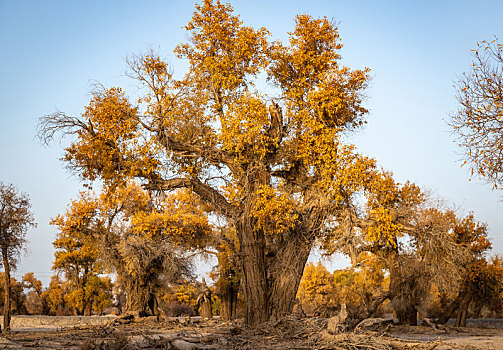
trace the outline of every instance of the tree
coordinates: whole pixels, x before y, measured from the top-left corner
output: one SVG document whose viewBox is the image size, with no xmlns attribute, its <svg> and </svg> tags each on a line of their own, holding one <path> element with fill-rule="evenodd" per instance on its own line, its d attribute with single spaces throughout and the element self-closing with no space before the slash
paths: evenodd
<svg viewBox="0 0 503 350">
<path fill-rule="evenodd" d="M 23 284 L 19 282 L 12 276 L 10 279 L 10 312 L 15 314 L 22 315 L 27 314 L 26 301 L 26 295 L 23 290 Z M 5 274 L 0 272 L 0 305 L 2 309 L 4 314 L 5 314 L 7 307 L 8 307 L 5 300 Z"/>
<path fill-rule="evenodd" d="M 367 253 L 362 253 L 360 259 L 356 267 L 349 268 L 342 270 L 335 270 L 332 275 L 321 263 L 316 264 L 310 263 L 307 264 L 299 287 L 297 297 L 303 310 L 308 313 L 315 313 L 330 317 L 337 311 L 342 309 L 344 304 L 349 317 L 355 319 L 359 319 L 370 313 L 368 309 L 372 307 L 373 297 L 381 293 L 385 286 L 384 267 L 380 259 Z"/>
<path fill-rule="evenodd" d="M 303 276 L 298 288 L 297 296 L 303 310 L 307 307 L 308 314 L 312 312 L 326 316 L 326 312 L 329 307 L 333 306 L 333 292 L 332 275 L 319 261 L 317 264 L 309 263 L 306 265 Z"/>
<path fill-rule="evenodd" d="M 500 258 L 494 257 L 489 262 L 486 255 L 490 251 L 492 246 L 487 236 L 487 225 L 476 221 L 472 212 L 464 218 L 457 221 L 452 233 L 453 237 L 457 243 L 465 247 L 468 251 L 468 257 L 460 266 L 461 274 L 461 278 L 450 287 L 454 290 L 455 295 L 438 320 L 439 323 L 446 323 L 456 312 L 456 326 L 465 327 L 468 314 L 469 305 L 474 305 L 475 310 L 474 315 L 478 314 L 483 306 L 488 306 L 496 302 L 501 303 L 501 296 L 503 277 L 503 266 Z"/>
<path fill-rule="evenodd" d="M 363 197 L 354 196 L 344 215 L 340 217 L 338 226 L 325 238 L 324 247 L 328 254 L 340 250 L 349 255 L 356 266 L 363 252 L 368 252 L 382 261 L 389 274 L 389 289 L 375 298 L 375 303 L 368 309 L 370 313 L 376 311 L 379 303 L 389 298 L 400 323 L 417 325 L 417 308 L 429 291 L 434 281 L 439 285 L 452 282 L 457 278 L 461 278 L 461 266 L 466 260 L 468 254 L 465 248 L 454 239 L 452 232 L 457 222 L 453 210 L 443 210 L 415 185 L 409 182 L 401 184 L 394 182 L 391 173 L 381 172 L 368 184 L 371 190 L 366 192 Z M 360 205 L 364 198 L 364 206 Z"/>
<path fill-rule="evenodd" d="M 16 266 L 17 258 L 24 247 L 26 243 L 25 235 L 28 229 L 36 226 L 33 215 L 30 210 L 31 206 L 28 195 L 20 192 L 12 185 L 6 185 L 0 182 L 0 248 L 2 255 L 2 261 L 5 273 L 5 285 L 4 290 L 5 296 L 4 319 L 4 332 L 10 331 L 11 309 L 11 285 L 10 283 L 11 279 L 10 274 L 11 268 Z"/>
<path fill-rule="evenodd" d="M 70 310 L 69 310 L 64 296 L 68 293 L 68 289 L 66 284 L 62 281 L 58 275 L 53 275 L 50 282 L 49 286 L 43 294 L 43 298 L 47 300 L 47 303 L 50 309 L 51 314 L 56 315 L 65 315 L 70 314 Z"/>
<path fill-rule="evenodd" d="M 90 278 L 101 272 L 97 262 L 98 256 L 98 248 L 89 238 L 89 227 L 96 210 L 96 205 L 92 197 L 82 191 L 79 199 L 72 202 L 65 216 L 59 215 L 51 221 L 52 225 L 58 226 L 59 232 L 53 245 L 56 250 L 54 263 L 52 268 L 58 271 L 62 271 L 67 282 L 68 286 L 71 290 L 66 295 L 66 299 L 69 306 L 73 308 L 75 315 L 90 315 L 92 307 L 92 301 L 87 296 L 86 289 Z"/>
<path fill-rule="evenodd" d="M 113 284 L 110 277 L 103 277 L 95 275 L 91 275 L 85 287 L 85 295 L 86 299 L 91 301 L 91 307 L 94 312 L 98 314 L 103 314 L 103 309 L 112 305 L 112 294 Z"/>
<path fill-rule="evenodd" d="M 474 174 L 474 172 L 496 187 L 502 184 L 503 176 L 503 156 L 501 151 L 503 147 L 503 45 L 496 40 L 490 42 L 482 41 L 473 52 L 474 60 L 470 71 L 464 74 L 456 84 L 459 109 L 450 117 L 450 125 L 457 138 L 459 146 L 463 149 L 465 163 L 469 163 Z"/>
<path fill-rule="evenodd" d="M 333 281 L 334 299 L 333 303 L 339 306 L 346 304 L 348 315 L 354 319 L 358 320 L 376 312 L 380 304 L 375 302 L 375 298 L 384 294 L 385 289 L 389 287 L 389 276 L 385 278 L 385 265 L 382 259 L 374 255 L 367 253 L 362 253 L 357 264 L 351 268 L 333 271 Z"/>
<path fill-rule="evenodd" d="M 61 249 L 56 252 L 55 266 L 68 270 L 69 281 L 79 286 L 71 294 L 71 304 L 78 305 L 78 309 L 83 311 L 86 306 L 91 307 L 94 301 L 86 298 L 96 295 L 89 292 L 88 282 L 96 281 L 95 274 L 103 272 L 116 273 L 117 282 L 126 294 L 124 312 L 134 312 L 143 315 L 157 314 L 158 310 L 155 289 L 165 282 L 175 281 L 181 277 L 190 275 L 191 266 L 184 249 L 203 246 L 205 240 L 211 229 L 201 208 L 194 205 L 193 197 L 185 191 L 180 191 L 162 199 L 152 200 L 148 193 L 132 182 L 121 187 L 105 188 L 99 196 L 89 193 L 82 193 L 79 199 L 72 202 L 65 216 L 59 216 L 52 222 L 59 227 L 60 233 L 55 243 Z"/>
<path fill-rule="evenodd" d="M 287 46 L 277 42 L 268 42 L 268 30 L 245 27 L 230 5 L 217 1 L 205 0 L 196 9 L 188 25 L 189 43 L 179 45 L 175 51 L 179 58 L 188 59 L 189 69 L 183 80 L 176 80 L 164 60 L 152 53 L 130 60 L 130 75 L 146 88 L 146 93 L 137 106 L 130 102 L 122 90 L 115 88 L 96 92 L 80 118 L 57 113 L 42 118 L 40 126 L 42 139 L 50 141 L 58 131 L 75 138 L 64 154 L 68 165 L 88 180 L 100 179 L 105 182 L 116 183 L 131 177 L 141 180 L 149 190 L 167 192 L 186 187 L 209 205 L 235 229 L 238 241 L 242 284 L 246 307 L 245 318 L 247 323 L 253 325 L 291 312 L 304 267 L 313 245 L 345 201 L 347 194 L 360 190 L 375 167 L 374 162 L 357 154 L 354 146 L 343 143 L 344 135 L 360 126 L 367 111 L 362 105 L 363 93 L 369 78 L 368 69 L 352 70 L 340 64 L 340 41 L 337 27 L 327 19 L 314 19 L 306 15 L 298 15 Z M 276 90 L 274 99 L 256 90 L 253 80 L 263 71 Z"/>
<path fill-rule="evenodd" d="M 36 278 L 33 272 L 29 272 L 24 275 L 22 281 L 25 289 L 31 290 L 35 297 L 30 297 L 30 294 L 27 295 L 27 299 L 33 301 L 30 303 L 28 303 L 27 308 L 29 313 L 36 314 L 49 315 L 50 309 L 45 296 L 41 281 Z"/>
<path fill-rule="evenodd" d="M 211 245 L 215 248 L 216 252 L 205 250 L 205 252 L 211 253 L 217 257 L 218 263 L 211 272 L 210 276 L 215 282 L 216 293 L 220 300 L 220 320 L 230 320 L 235 318 L 238 299 L 238 294 L 240 286 L 240 280 L 239 261 L 238 256 L 239 252 L 237 248 L 238 244 L 235 229 L 227 227 L 221 230 L 221 234 L 216 236 L 214 241 Z"/>
</svg>

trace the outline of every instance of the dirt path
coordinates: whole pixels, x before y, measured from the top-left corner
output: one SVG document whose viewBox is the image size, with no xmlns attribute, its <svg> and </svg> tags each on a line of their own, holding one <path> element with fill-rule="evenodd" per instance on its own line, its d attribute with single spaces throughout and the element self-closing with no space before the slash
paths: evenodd
<svg viewBox="0 0 503 350">
<path fill-rule="evenodd" d="M 390 330 L 388 334 L 399 339 L 410 341 L 432 342 L 439 345 L 434 349 L 449 349 L 453 348 L 466 349 L 493 349 L 498 350 L 503 349 L 503 329 L 495 328 L 468 327 L 460 329 L 453 327 L 448 327 L 444 330 L 433 330 L 432 328 L 420 326 L 416 327 L 397 327 Z"/>
</svg>

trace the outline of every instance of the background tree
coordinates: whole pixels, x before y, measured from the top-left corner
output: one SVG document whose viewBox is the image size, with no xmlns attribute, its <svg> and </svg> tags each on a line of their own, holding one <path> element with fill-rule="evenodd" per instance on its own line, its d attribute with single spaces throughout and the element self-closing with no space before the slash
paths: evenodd
<svg viewBox="0 0 503 350">
<path fill-rule="evenodd" d="M 236 231 L 229 227 L 222 229 L 221 234 L 216 236 L 215 242 L 212 245 L 217 252 L 211 252 L 217 257 L 218 263 L 213 269 L 210 276 L 215 282 L 216 294 L 220 301 L 220 319 L 225 320 L 230 320 L 236 317 L 238 299 L 238 295 L 240 288 L 240 277 L 239 260 L 238 256 L 239 252 Z M 209 252 L 206 248 L 205 252 Z"/>
<path fill-rule="evenodd" d="M 496 39 L 491 42 L 483 41 L 477 44 L 477 48 L 473 52 L 474 60 L 470 71 L 464 74 L 456 84 L 459 107 L 458 111 L 451 116 L 450 125 L 464 154 L 465 163 L 469 163 L 473 173 L 478 174 L 496 187 L 502 184 L 503 176 L 503 125 L 503 45 Z"/>
<path fill-rule="evenodd" d="M 382 259 L 374 255 L 367 253 L 362 253 L 356 265 L 350 268 L 342 270 L 335 270 L 333 273 L 333 291 L 334 289 L 333 303 L 339 306 L 346 304 L 348 316 L 354 319 L 362 319 L 368 315 L 377 313 L 380 304 L 376 303 L 375 298 L 382 296 L 389 287 L 389 276 L 385 276 L 386 270 L 386 266 Z"/>
<path fill-rule="evenodd" d="M 94 312 L 99 315 L 103 314 L 103 310 L 108 307 L 112 305 L 112 300 L 113 296 L 112 292 L 113 288 L 113 284 L 110 277 L 104 277 L 95 275 L 91 275 L 85 287 L 85 298 L 91 301 L 91 307 Z"/>
<path fill-rule="evenodd" d="M 202 246 L 211 229 L 201 208 L 195 206 L 191 195 L 184 190 L 163 198 L 154 200 L 134 182 L 122 187 L 105 188 L 101 195 L 84 194 L 77 200 L 73 202 L 65 216 L 57 218 L 54 223 L 59 226 L 61 234 L 58 241 L 64 249 L 56 253 L 55 265 L 64 262 L 73 270 L 86 272 L 87 280 L 97 273 L 90 274 L 94 266 L 106 267 L 105 272 L 116 273 L 117 281 L 127 296 L 124 307 L 124 312 L 134 312 L 143 315 L 158 314 L 158 303 L 155 289 L 165 283 L 172 282 L 183 276 L 189 276 L 191 267 L 187 252 L 182 249 Z M 76 301 L 95 294 L 86 293 L 87 282 L 74 292 Z"/>
<path fill-rule="evenodd" d="M 98 265 L 98 248 L 89 238 L 89 227 L 92 220 L 97 209 L 92 197 L 87 194 L 82 192 L 77 200 L 72 201 L 65 216 L 58 215 L 55 219 L 51 220 L 52 225 L 58 226 L 59 232 L 53 244 L 55 251 L 55 258 L 52 269 L 63 272 L 70 291 L 65 297 L 69 306 L 73 308 L 75 315 L 91 315 L 92 301 L 87 296 L 86 290 L 89 279 L 102 271 Z"/>
<path fill-rule="evenodd" d="M 130 75 L 147 88 L 137 107 L 129 101 L 123 91 L 117 88 L 96 92 L 81 118 L 71 117 L 58 112 L 41 120 L 41 136 L 49 141 L 57 131 L 77 137 L 65 153 L 65 161 L 86 179 L 117 183 L 129 177 L 141 179 L 150 190 L 169 192 L 183 187 L 188 189 L 209 205 L 235 229 L 238 241 L 242 287 L 246 303 L 245 320 L 253 325 L 292 311 L 299 282 L 312 246 L 344 202 L 347 194 L 361 189 L 375 163 L 357 154 L 354 147 L 343 142 L 344 135 L 360 126 L 367 111 L 362 107 L 363 91 L 369 79 L 368 70 L 352 70 L 340 65 L 340 42 L 337 29 L 328 19 L 314 19 L 306 15 L 298 16 L 287 46 L 278 42 L 267 43 L 268 32 L 263 28 L 257 30 L 243 25 L 230 6 L 216 1 L 205 0 L 197 9 L 188 25 L 189 43 L 179 45 L 176 50 L 177 56 L 188 60 L 189 70 L 183 79 L 175 80 L 166 62 L 156 55 L 149 54 L 130 60 Z M 262 71 L 276 88 L 275 100 L 256 90 L 253 82 Z"/>
<path fill-rule="evenodd" d="M 16 266 L 18 256 L 26 243 L 25 235 L 28 229 L 36 226 L 33 216 L 30 210 L 31 206 L 28 195 L 21 193 L 12 185 L 7 185 L 0 182 L 0 248 L 2 255 L 2 261 L 5 273 L 4 298 L 5 307 L 4 308 L 4 332 L 10 331 L 11 309 L 11 279 L 10 274 L 11 268 Z"/>
<path fill-rule="evenodd" d="M 68 286 L 62 281 L 58 275 L 52 275 L 50 283 L 48 287 L 45 292 L 44 290 L 43 296 L 47 301 L 48 305 L 50 309 L 50 313 L 54 315 L 67 315 L 71 314 L 71 310 L 68 308 L 65 296 L 68 292 Z"/>
<path fill-rule="evenodd" d="M 388 287 L 389 281 L 386 282 L 384 266 L 379 259 L 368 254 L 362 254 L 361 259 L 356 267 L 340 270 L 335 270 L 332 274 L 320 263 L 316 264 L 310 263 L 307 264 L 299 288 L 297 297 L 301 306 L 306 313 L 323 315 L 329 317 L 339 310 L 345 305 L 350 318 L 359 319 L 370 313 L 374 296 L 381 294 L 384 289 Z"/>
<path fill-rule="evenodd" d="M 297 293 L 297 297 L 302 308 L 306 312 L 312 314 L 312 313 L 320 315 L 327 316 L 327 312 L 330 307 L 334 307 L 334 295 L 332 274 L 319 262 L 316 264 L 312 263 L 308 263 L 305 268 L 303 276 Z"/>
<path fill-rule="evenodd" d="M 50 311 L 41 281 L 36 278 L 33 272 L 29 272 L 24 275 L 22 280 L 25 291 L 26 289 L 30 292 L 27 295 L 27 309 L 30 314 L 37 314 L 48 315 Z"/>
<path fill-rule="evenodd" d="M 417 308 L 428 293 L 432 282 L 439 284 L 452 282 L 456 278 L 461 278 L 460 267 L 467 257 L 466 249 L 455 240 L 451 233 L 457 221 L 453 211 L 438 209 L 417 186 L 408 182 L 402 185 L 395 182 L 390 173 L 382 172 L 367 184 L 370 189 L 363 196 L 354 196 L 332 232 L 326 236 L 324 247 L 328 253 L 341 249 L 352 258 L 353 264 L 357 264 L 361 253 L 368 252 L 382 261 L 389 274 L 389 288 L 380 296 L 376 296 L 372 307 L 368 308 L 370 313 L 377 310 L 378 303 L 389 298 L 400 323 L 417 324 Z"/>
<path fill-rule="evenodd" d="M 468 313 L 469 306 L 473 305 L 475 310 L 474 312 L 475 316 L 480 313 L 482 307 L 501 302 L 501 296 L 503 277 L 503 267 L 500 259 L 496 256 L 488 262 L 487 255 L 491 248 L 491 244 L 487 236 L 487 225 L 476 221 L 472 212 L 461 220 L 458 220 L 452 234 L 457 243 L 465 247 L 469 253 L 468 258 L 459 266 L 461 270 L 461 279 L 450 285 L 451 291 L 454 290 L 455 296 L 445 309 L 438 322 L 443 323 L 447 322 L 452 315 L 456 314 L 456 326 L 465 326 Z"/>
<path fill-rule="evenodd" d="M 27 315 L 26 300 L 26 295 L 24 292 L 24 286 L 22 282 L 18 281 L 13 277 L 11 277 L 10 284 L 10 310 L 11 314 L 23 315 Z M 5 301 L 5 274 L 0 272 L 0 305 L 4 314 L 6 311 L 7 305 Z"/>
</svg>

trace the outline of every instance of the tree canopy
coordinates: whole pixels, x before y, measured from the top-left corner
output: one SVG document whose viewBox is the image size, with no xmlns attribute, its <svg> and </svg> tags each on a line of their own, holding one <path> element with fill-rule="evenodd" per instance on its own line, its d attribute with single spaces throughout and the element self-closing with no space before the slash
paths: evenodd
<svg viewBox="0 0 503 350">
<path fill-rule="evenodd" d="M 483 41 L 477 45 L 476 49 L 472 50 L 474 59 L 470 71 L 464 73 L 456 85 L 459 109 L 451 115 L 450 124 L 458 143 L 462 150 L 465 163 L 469 163 L 473 173 L 477 174 L 496 187 L 502 185 L 503 175 L 503 158 L 502 154 L 503 144 L 502 132 L 503 128 L 502 118 L 503 114 L 503 45 L 496 39 L 490 42 Z"/>
</svg>

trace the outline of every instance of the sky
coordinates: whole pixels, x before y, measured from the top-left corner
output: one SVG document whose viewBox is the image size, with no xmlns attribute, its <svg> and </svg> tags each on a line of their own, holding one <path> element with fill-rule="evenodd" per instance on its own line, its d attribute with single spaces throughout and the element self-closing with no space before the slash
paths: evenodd
<svg viewBox="0 0 503 350">
<path fill-rule="evenodd" d="M 354 69 L 370 67 L 372 78 L 365 105 L 370 111 L 365 128 L 351 138 L 361 153 L 375 158 L 382 167 L 393 172 L 399 182 L 411 181 L 434 192 L 448 203 L 457 207 L 460 214 L 473 211 L 477 219 L 487 223 L 495 254 L 503 254 L 503 212 L 502 193 L 476 178 L 470 180 L 469 167 L 461 167 L 460 155 L 446 122 L 457 107 L 453 84 L 463 72 L 469 69 L 472 59 L 470 52 L 481 40 L 492 40 L 494 36 L 503 38 L 503 25 L 500 16 L 503 11 L 503 1 L 337 1 L 284 1 L 244 0 L 230 2 L 246 25 L 268 28 L 274 39 L 285 40 L 292 29 L 296 13 L 334 19 L 338 24 L 343 46 L 342 63 Z M 56 237 L 56 229 L 49 225 L 50 219 L 64 212 L 68 203 L 82 188 L 80 180 L 66 170 L 59 159 L 63 155 L 64 143 L 56 142 L 45 148 L 35 137 L 38 119 L 57 110 L 73 115 L 79 115 L 89 100 L 90 85 L 98 81 L 106 87 L 120 86 L 132 94 L 137 93 L 135 83 L 125 76 L 125 58 L 151 48 L 157 50 L 171 62 L 176 73 L 183 74 L 186 63 L 178 61 L 171 52 L 176 45 L 188 39 L 183 26 L 189 21 L 194 8 L 194 1 L 54 1 L 0 0 L 0 181 L 13 184 L 20 190 L 29 194 L 38 226 L 28 232 L 28 255 L 23 255 L 14 276 L 19 277 L 31 271 L 47 285 L 50 278 L 54 251 L 51 243 Z M 335 257 L 331 266 L 341 266 L 344 262 Z"/>
</svg>

